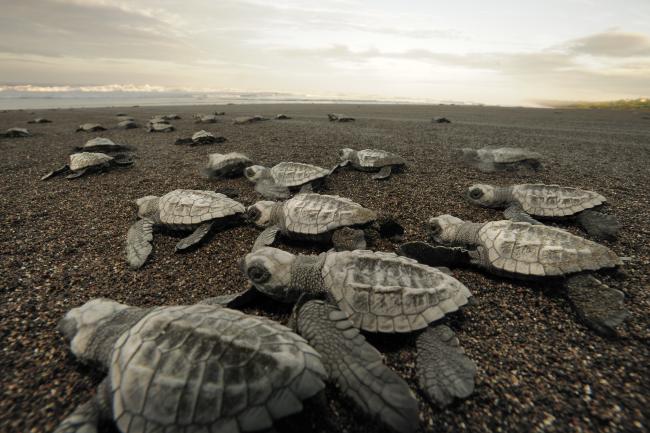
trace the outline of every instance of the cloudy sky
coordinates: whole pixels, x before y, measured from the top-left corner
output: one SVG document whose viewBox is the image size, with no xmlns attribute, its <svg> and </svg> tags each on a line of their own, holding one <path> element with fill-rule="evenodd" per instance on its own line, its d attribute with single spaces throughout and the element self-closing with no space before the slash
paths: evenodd
<svg viewBox="0 0 650 433">
<path fill-rule="evenodd" d="M 291 92 L 318 95 L 377 96 L 385 98 L 415 98 L 468 101 L 496 104 L 529 104 L 541 100 L 598 100 L 650 96 L 650 0 L 456 0 L 452 1 L 324 0 L 124 0 L 0 0 L 0 84 L 123 86 L 130 89 L 152 89 L 167 88 Z"/>
</svg>

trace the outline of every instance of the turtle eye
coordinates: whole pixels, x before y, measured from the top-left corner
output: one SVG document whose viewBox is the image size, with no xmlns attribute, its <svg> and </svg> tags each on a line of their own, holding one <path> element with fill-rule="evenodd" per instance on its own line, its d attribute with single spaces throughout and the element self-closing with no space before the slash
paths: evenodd
<svg viewBox="0 0 650 433">
<path fill-rule="evenodd" d="M 253 170 L 249 167 L 244 170 L 244 173 L 247 178 L 252 178 L 254 174 Z"/>
<path fill-rule="evenodd" d="M 482 197 L 484 193 L 483 192 L 480 188 L 475 188 L 470 191 L 470 197 L 473 199 L 478 199 Z"/>
<path fill-rule="evenodd" d="M 257 207 L 253 206 L 252 206 L 250 207 L 249 207 L 246 213 L 247 218 L 251 221 L 257 221 L 257 219 L 261 216 L 261 212 Z"/>
<path fill-rule="evenodd" d="M 255 283 L 264 283 L 270 279 L 271 275 L 264 267 L 258 265 L 254 265 L 249 268 L 247 274 L 251 281 Z"/>
</svg>

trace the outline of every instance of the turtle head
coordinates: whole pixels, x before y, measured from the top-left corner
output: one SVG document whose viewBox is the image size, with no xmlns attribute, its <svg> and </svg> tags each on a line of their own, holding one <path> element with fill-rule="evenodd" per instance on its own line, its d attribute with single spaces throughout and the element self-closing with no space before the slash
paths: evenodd
<svg viewBox="0 0 650 433">
<path fill-rule="evenodd" d="M 354 149 L 348 148 L 343 148 L 338 151 L 338 155 L 339 159 L 343 162 L 348 161 L 351 159 L 355 151 Z"/>
<path fill-rule="evenodd" d="M 263 177 L 264 173 L 268 170 L 266 167 L 258 165 L 254 165 L 247 167 L 244 171 L 244 175 L 245 175 L 247 179 L 253 182 L 257 182 L 259 179 Z"/>
<path fill-rule="evenodd" d="M 242 262 L 242 269 L 246 276 L 258 290 L 272 298 L 284 302 L 295 302 L 298 298 L 301 292 L 298 290 L 290 288 L 292 267 L 296 257 L 292 254 L 276 248 L 268 247 L 263 247 L 252 252 L 246 255 Z"/>
<path fill-rule="evenodd" d="M 93 350 L 89 348 L 92 338 L 100 327 L 110 321 L 111 317 L 117 312 L 129 308 L 128 306 L 106 298 L 96 298 L 79 307 L 71 309 L 59 322 L 58 328 L 61 333 L 71 344 L 71 350 L 75 356 L 82 360 L 93 360 Z"/>
<path fill-rule="evenodd" d="M 489 207 L 497 205 L 498 199 L 496 195 L 496 189 L 494 186 L 485 184 L 476 184 L 469 187 L 466 194 L 467 199 L 472 203 L 481 206 L 485 207 Z"/>
<path fill-rule="evenodd" d="M 145 196 L 136 200 L 136 204 L 138 207 L 137 215 L 141 218 L 145 218 L 154 215 L 158 210 L 158 196 Z"/>
<path fill-rule="evenodd" d="M 259 201 L 253 205 L 249 206 L 246 213 L 246 216 L 248 220 L 261 227 L 266 227 L 273 224 L 273 221 L 271 221 L 272 211 L 277 202 L 271 201 Z"/>
<path fill-rule="evenodd" d="M 454 153 L 454 157 L 462 161 L 475 161 L 478 155 L 476 150 L 475 149 L 467 148 L 461 148 L 463 149 L 458 149 L 453 152 Z"/>
<path fill-rule="evenodd" d="M 446 214 L 430 218 L 428 222 L 430 231 L 430 235 L 437 243 L 454 243 L 458 230 L 465 221 L 451 215 Z"/>
</svg>

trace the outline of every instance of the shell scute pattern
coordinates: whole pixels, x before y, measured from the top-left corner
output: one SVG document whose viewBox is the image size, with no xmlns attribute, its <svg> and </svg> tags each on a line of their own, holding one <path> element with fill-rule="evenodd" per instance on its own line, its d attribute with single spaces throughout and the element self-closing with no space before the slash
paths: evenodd
<svg viewBox="0 0 650 433">
<path fill-rule="evenodd" d="M 376 220 L 376 213 L 348 199 L 342 197 L 309 193 L 311 194 L 300 194 L 284 203 L 282 209 L 284 216 L 285 226 L 288 231 L 301 234 L 319 234 L 331 231 L 341 227 L 364 224 Z"/>
<path fill-rule="evenodd" d="M 310 164 L 290 162 L 282 162 L 272 167 L 270 171 L 273 179 L 276 184 L 287 187 L 298 186 L 323 177 L 329 174 L 329 170 L 316 166 Z"/>
<path fill-rule="evenodd" d="M 249 164 L 253 162 L 245 155 L 240 153 L 234 152 L 225 154 L 220 154 L 216 153 L 208 155 L 209 160 L 208 162 L 208 166 L 216 170 L 225 168 L 226 166 L 236 164 Z"/>
<path fill-rule="evenodd" d="M 166 194 L 160 198 L 159 205 L 161 221 L 166 224 L 179 225 L 189 225 L 198 224 L 210 220 L 225 217 L 244 212 L 244 206 L 222 194 L 210 191 L 192 190 L 176 190 Z"/>
<path fill-rule="evenodd" d="M 604 267 L 612 267 L 620 264 L 620 259 L 607 247 L 577 236 L 563 230 L 552 227 L 507 221 L 498 221 L 485 224 L 478 233 L 480 244 L 486 249 L 487 259 L 494 268 L 524 275 L 547 276 L 558 276 L 588 270 L 595 270 Z"/>
<path fill-rule="evenodd" d="M 248 418 L 253 412 L 270 427 L 272 420 L 299 411 L 302 407 L 300 401 L 314 394 L 324 387 L 322 380 L 326 375 L 317 353 L 299 336 L 280 324 L 261 318 L 249 317 L 238 311 L 203 305 L 155 308 L 120 337 L 113 350 L 110 374 L 114 415 L 120 431 L 138 431 L 147 432 L 168 429 L 205 429 L 232 428 L 234 432 L 247 431 Z M 133 423 L 142 423 L 141 427 L 135 428 Z"/>
<path fill-rule="evenodd" d="M 606 201 L 605 197 L 593 191 L 584 190 L 577 188 L 554 185 L 532 184 L 523 184 L 514 186 L 512 195 L 521 205 L 525 211 L 532 215 L 545 216 L 566 216 L 575 214 L 584 210 L 589 209 L 602 204 Z"/>
<path fill-rule="evenodd" d="M 466 287 L 456 280 L 434 268 L 422 265 L 412 260 L 389 253 L 378 253 L 359 250 L 328 254 L 323 269 L 324 283 L 341 310 L 346 313 L 355 325 L 364 330 L 376 332 L 411 332 L 425 327 L 430 323 L 457 309 L 466 303 L 471 295 Z"/>
<path fill-rule="evenodd" d="M 405 160 L 399 156 L 383 150 L 375 149 L 364 149 L 364 150 L 356 152 L 360 167 L 377 168 L 387 165 L 392 165 L 405 164 Z"/>
<path fill-rule="evenodd" d="M 492 160 L 496 163 L 513 163 L 540 156 L 537 153 L 529 151 L 525 149 L 513 148 L 483 148 L 477 150 L 477 154 L 480 159 L 486 161 Z"/>
<path fill-rule="evenodd" d="M 81 152 L 70 155 L 70 170 L 75 171 L 80 170 L 89 167 L 100 165 L 108 162 L 114 159 L 108 155 L 101 153 L 85 152 Z"/>
</svg>

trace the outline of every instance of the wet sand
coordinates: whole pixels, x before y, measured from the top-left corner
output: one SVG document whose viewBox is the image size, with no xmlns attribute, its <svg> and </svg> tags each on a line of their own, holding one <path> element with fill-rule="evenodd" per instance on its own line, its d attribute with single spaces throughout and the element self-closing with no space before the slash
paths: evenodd
<svg viewBox="0 0 650 433">
<path fill-rule="evenodd" d="M 192 303 L 211 296 L 239 291 L 247 284 L 236 263 L 249 250 L 259 230 L 246 225 L 215 234 L 202 248 L 183 254 L 173 253 L 179 236 L 157 235 L 149 262 L 137 273 L 126 267 L 123 250 L 127 230 L 135 217 L 134 199 L 148 194 L 160 195 L 177 188 L 207 189 L 234 188 L 240 192 L 239 200 L 248 205 L 260 199 L 246 178 L 212 182 L 198 175 L 211 152 L 241 151 L 265 166 L 282 161 L 298 161 L 333 167 L 338 147 L 381 148 L 398 153 L 411 162 L 406 170 L 381 183 L 364 173 L 343 169 L 328 179 L 326 192 L 348 197 L 368 207 L 392 213 L 407 228 L 406 241 L 426 238 L 424 223 L 430 216 L 447 213 L 476 222 L 502 218 L 498 211 L 473 207 L 462 198 L 466 187 L 477 182 L 504 184 L 528 182 L 556 183 L 596 190 L 606 196 L 623 227 L 619 240 L 605 243 L 621 256 L 630 257 L 623 279 L 604 274 L 601 281 L 624 292 L 632 315 L 614 340 L 600 337 L 580 323 L 559 286 L 502 280 L 473 270 L 455 270 L 453 274 L 470 288 L 476 302 L 448 320 L 478 369 L 476 390 L 472 396 L 443 410 L 431 407 L 419 396 L 422 429 L 444 432 L 495 431 L 644 431 L 648 426 L 649 388 L 650 222 L 650 122 L 642 112 L 561 110 L 447 106 L 345 105 L 341 106 L 308 104 L 115 108 L 0 112 L 0 130 L 27 126 L 34 135 L 28 138 L 1 139 L 0 186 L 0 331 L 3 339 L 0 360 L 0 432 L 50 432 L 75 406 L 89 398 L 103 373 L 76 361 L 55 326 L 67 310 L 99 296 L 142 307 Z M 64 162 L 71 149 L 98 135 L 136 147 L 134 167 L 70 181 L 60 177 L 43 183 L 38 178 Z M 458 164 L 451 158 L 452 149 L 488 145 L 525 146 L 546 155 L 545 170 L 533 175 L 483 174 Z M 278 424 L 278 431 L 359 432 L 378 431 L 377 426 L 356 412 L 335 388 L 328 387 L 328 413 L 309 403 L 303 413 Z M 417 391 L 413 338 L 369 338 L 386 356 L 386 361 Z M 142 127 L 153 114 L 179 113 L 183 119 L 172 121 L 178 130 L 171 133 L 147 133 L 145 129 L 117 130 L 116 113 L 133 115 Z M 193 147 L 174 146 L 173 142 L 202 128 L 228 138 L 227 143 Z M 290 309 L 270 301 L 245 311 L 287 321 Z M 247 125 L 231 125 L 233 117 L 259 114 L 271 117 L 280 112 L 291 116 L 292 120 L 273 120 Z M 217 124 L 194 124 L 191 114 L 227 111 Z M 97 121 L 110 129 L 100 133 L 74 133 L 77 125 Z M 355 123 L 328 122 L 327 112 L 341 112 L 358 118 Z M 27 121 L 39 116 L 54 121 L 49 124 L 26 125 Z M 300 245 L 279 244 L 292 251 L 318 252 Z M 453 124 L 431 124 L 433 116 L 448 116 Z M 377 249 L 392 251 L 398 246 L 382 240 Z M 574 226 L 562 226 L 575 233 L 585 235 Z"/>
</svg>

